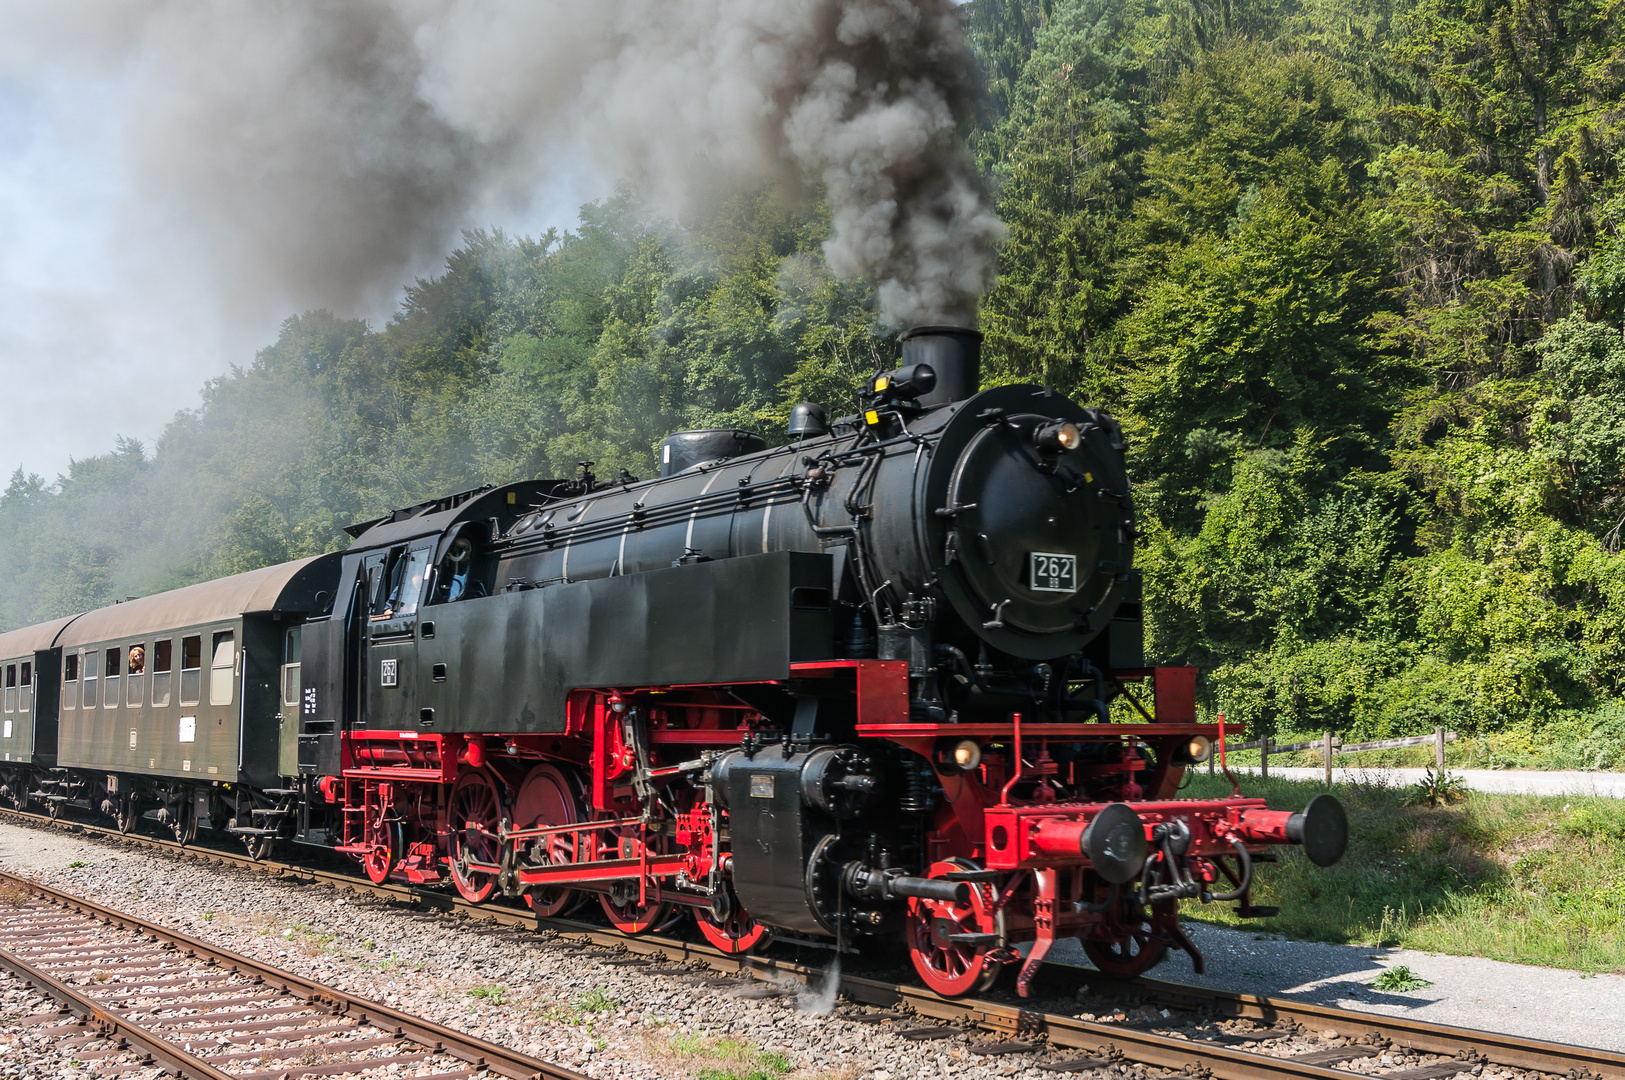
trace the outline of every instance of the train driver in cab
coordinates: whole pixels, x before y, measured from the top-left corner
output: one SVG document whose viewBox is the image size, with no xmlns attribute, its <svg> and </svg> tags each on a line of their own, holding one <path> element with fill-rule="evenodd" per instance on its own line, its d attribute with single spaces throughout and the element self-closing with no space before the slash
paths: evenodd
<svg viewBox="0 0 1625 1080">
<path fill-rule="evenodd" d="M 452 544 L 441 564 L 436 601 L 441 602 L 453 602 L 478 593 L 470 588 L 470 573 L 472 566 L 473 545 L 466 536 L 460 536 Z"/>
</svg>

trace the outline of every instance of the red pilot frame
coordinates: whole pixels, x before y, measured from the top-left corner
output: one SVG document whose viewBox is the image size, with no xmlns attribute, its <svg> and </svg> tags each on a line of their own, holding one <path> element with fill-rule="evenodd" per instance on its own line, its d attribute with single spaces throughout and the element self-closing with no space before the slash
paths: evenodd
<svg viewBox="0 0 1625 1080">
<path fill-rule="evenodd" d="M 1056 939 L 1076 936 L 1095 965 L 1116 976 L 1139 975 L 1173 947 L 1188 951 L 1201 972 L 1203 958 L 1179 925 L 1178 902 L 1239 902 L 1242 912 L 1270 913 L 1249 904 L 1254 860 L 1272 845 L 1300 844 L 1317 864 L 1335 862 L 1346 841 L 1346 823 L 1334 799 L 1318 799 L 1300 814 L 1271 810 L 1257 798 L 1177 799 L 1185 770 L 1204 759 L 1221 730 L 1195 718 L 1195 668 L 1153 668 L 1110 673 L 1134 709 L 1133 722 L 1036 722 L 1014 711 L 998 722 L 934 723 L 910 719 L 908 665 L 898 661 L 841 660 L 794 666 L 793 685 L 624 687 L 574 691 L 562 733 L 518 735 L 351 731 L 344 737 L 341 775 L 323 778 L 321 794 L 341 810 L 336 849 L 359 860 L 372 880 L 451 885 L 475 903 L 500 892 L 523 897 L 541 916 L 562 915 L 595 900 L 615 927 L 634 935 L 692 916 L 707 941 L 731 953 L 752 949 L 790 918 L 759 919 L 740 899 L 781 894 L 741 877 L 732 850 L 743 826 L 723 789 L 725 768 L 754 769 L 753 746 L 787 759 L 791 742 L 759 703 L 780 690 L 850 719 L 849 744 L 826 751 L 817 768 L 840 766 L 809 799 L 848 798 L 856 822 L 873 781 L 864 763 L 894 760 L 909 778 L 929 777 L 936 785 L 921 813 L 919 857 L 913 872 L 850 860 L 823 875 L 817 849 L 806 858 L 807 919 L 826 921 L 820 898 L 838 892 L 841 917 L 902 926 L 914 966 L 928 987 L 947 996 L 984 988 L 1010 967 L 1023 996 Z M 773 787 L 770 776 L 739 779 L 748 800 Z"/>
</svg>

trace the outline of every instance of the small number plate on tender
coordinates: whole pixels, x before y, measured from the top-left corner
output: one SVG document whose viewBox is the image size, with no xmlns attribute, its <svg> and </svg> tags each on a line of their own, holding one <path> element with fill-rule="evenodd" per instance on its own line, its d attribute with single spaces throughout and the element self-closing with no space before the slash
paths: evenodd
<svg viewBox="0 0 1625 1080">
<path fill-rule="evenodd" d="M 1077 591 L 1077 559 L 1076 555 L 1038 552 L 1030 552 L 1030 588 L 1037 591 L 1049 591 L 1071 593 Z"/>
<path fill-rule="evenodd" d="M 774 797 L 775 783 L 775 777 L 771 775 L 752 774 L 750 778 L 750 797 L 770 799 Z"/>
<path fill-rule="evenodd" d="M 381 687 L 396 687 L 398 683 L 398 659 L 383 659 L 381 663 L 380 683 Z"/>
</svg>

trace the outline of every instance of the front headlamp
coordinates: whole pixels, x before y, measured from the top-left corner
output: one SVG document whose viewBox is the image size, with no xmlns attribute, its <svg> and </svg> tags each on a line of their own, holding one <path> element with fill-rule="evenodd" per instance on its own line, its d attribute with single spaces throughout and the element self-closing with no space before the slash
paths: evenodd
<svg viewBox="0 0 1625 1080">
<path fill-rule="evenodd" d="M 1042 426 L 1035 431 L 1034 436 L 1035 444 L 1040 451 L 1050 454 L 1057 454 L 1074 450 L 1081 446 L 1082 433 L 1077 424 L 1069 421 L 1061 421 Z"/>
</svg>

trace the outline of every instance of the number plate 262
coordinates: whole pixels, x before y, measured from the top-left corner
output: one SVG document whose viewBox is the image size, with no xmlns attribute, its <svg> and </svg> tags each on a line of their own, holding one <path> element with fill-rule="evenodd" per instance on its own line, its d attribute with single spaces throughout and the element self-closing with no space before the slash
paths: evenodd
<svg viewBox="0 0 1625 1080">
<path fill-rule="evenodd" d="M 1077 591 L 1077 559 L 1076 555 L 1038 552 L 1030 552 L 1030 586 L 1033 590 L 1071 593 Z"/>
</svg>

